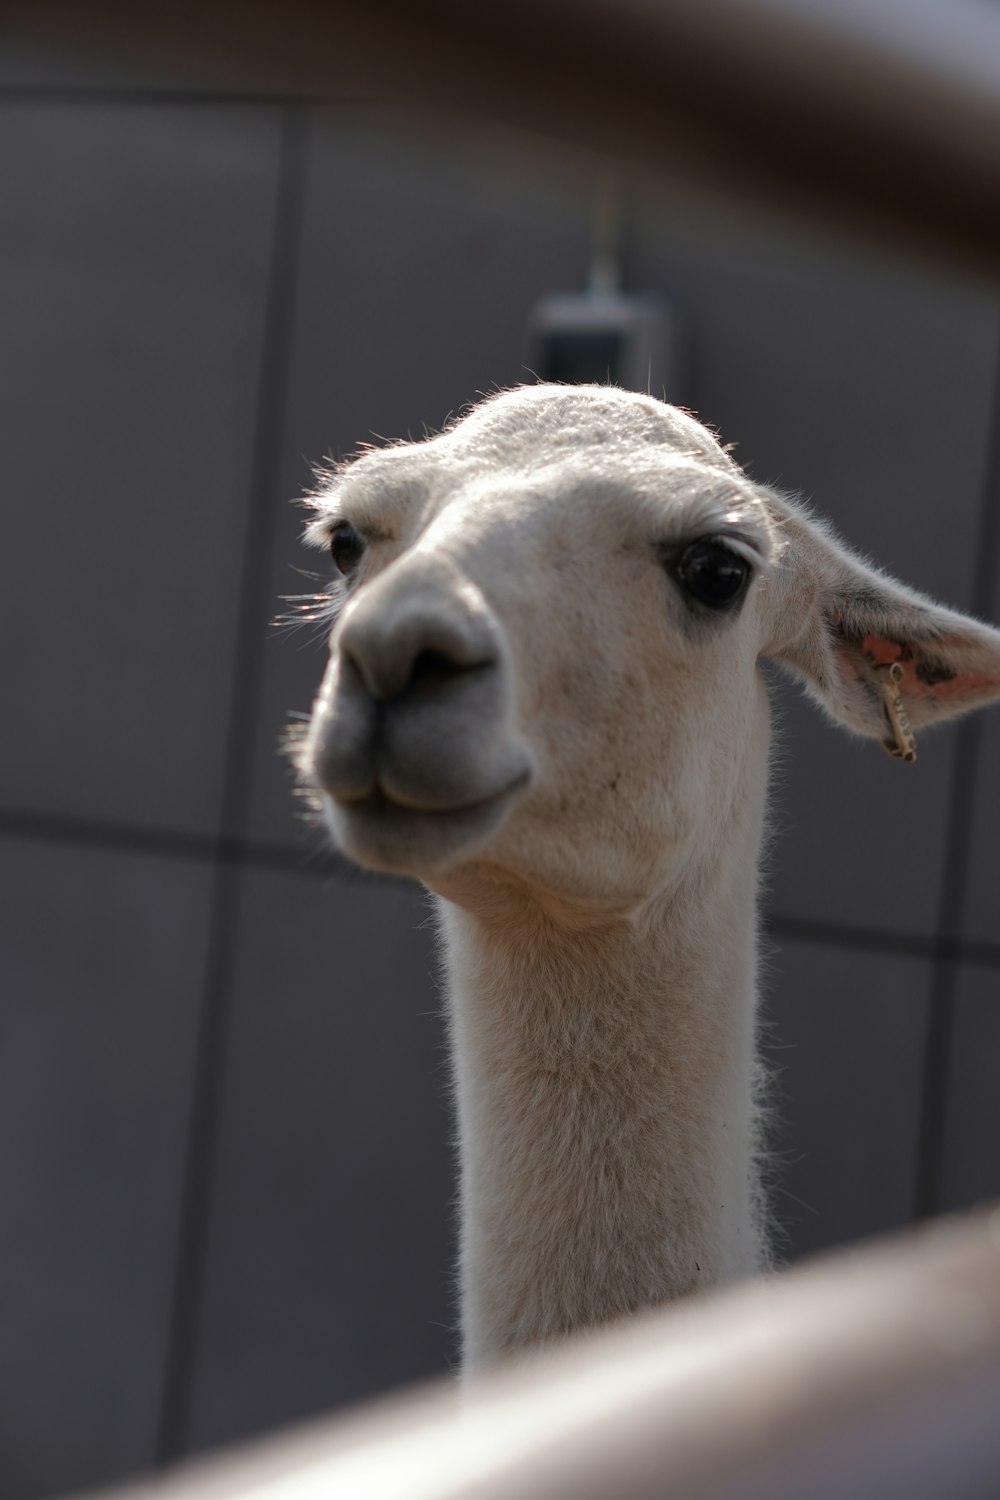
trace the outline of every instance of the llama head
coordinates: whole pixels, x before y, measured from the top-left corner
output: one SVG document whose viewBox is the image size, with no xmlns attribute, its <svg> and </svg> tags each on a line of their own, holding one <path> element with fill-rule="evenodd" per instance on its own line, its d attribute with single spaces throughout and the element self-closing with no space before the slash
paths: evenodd
<svg viewBox="0 0 1000 1500">
<path fill-rule="evenodd" d="M 848 728 L 903 748 L 906 732 L 1000 696 L 1000 634 L 923 599 L 861 562 L 790 502 L 749 480 L 704 427 L 674 407 L 612 388 L 538 385 L 493 396 L 436 438 L 368 453 L 342 468 L 315 497 L 309 540 L 332 550 L 336 572 L 329 663 L 298 759 L 344 852 L 366 867 L 415 876 L 455 900 L 480 900 L 484 888 L 513 888 L 597 911 L 629 911 L 703 868 L 754 827 L 766 773 L 767 711 L 759 660 L 770 656 L 798 674 L 830 713 Z"/>
</svg>

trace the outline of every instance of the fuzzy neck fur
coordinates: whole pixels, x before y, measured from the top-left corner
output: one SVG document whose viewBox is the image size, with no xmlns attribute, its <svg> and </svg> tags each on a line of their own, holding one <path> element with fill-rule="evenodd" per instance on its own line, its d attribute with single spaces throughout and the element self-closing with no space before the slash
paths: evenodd
<svg viewBox="0 0 1000 1500">
<path fill-rule="evenodd" d="M 462 1176 L 460 1274 L 465 1367 L 472 1370 L 508 1352 L 635 1311 L 759 1268 L 764 1258 L 755 1167 L 755 876 L 764 794 L 757 809 L 741 820 L 741 849 L 722 848 L 678 891 L 650 902 L 638 918 L 570 926 L 535 907 L 512 922 L 442 902 Z"/>
</svg>

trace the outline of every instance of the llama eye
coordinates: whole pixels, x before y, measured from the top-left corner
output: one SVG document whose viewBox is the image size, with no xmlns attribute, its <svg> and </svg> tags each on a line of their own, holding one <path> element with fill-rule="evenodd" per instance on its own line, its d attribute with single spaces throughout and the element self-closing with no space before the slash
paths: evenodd
<svg viewBox="0 0 1000 1500">
<path fill-rule="evenodd" d="M 714 610 L 723 610 L 735 604 L 744 593 L 750 574 L 750 565 L 744 558 L 721 543 L 703 539 L 688 546 L 680 556 L 675 566 L 676 577 L 686 593 L 701 604 Z"/>
<path fill-rule="evenodd" d="M 353 526 L 348 521 L 337 522 L 332 531 L 330 539 L 330 552 L 335 566 L 341 574 L 346 574 L 357 565 L 364 551 L 364 542 Z"/>
</svg>

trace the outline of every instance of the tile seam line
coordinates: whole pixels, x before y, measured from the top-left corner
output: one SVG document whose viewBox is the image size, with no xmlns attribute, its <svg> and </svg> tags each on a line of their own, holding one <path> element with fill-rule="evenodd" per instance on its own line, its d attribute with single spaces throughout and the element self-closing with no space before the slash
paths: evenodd
<svg viewBox="0 0 1000 1500">
<path fill-rule="evenodd" d="M 923 1050 L 917 1128 L 912 1217 L 916 1222 L 940 1212 L 944 1179 L 949 1077 L 954 1038 L 958 969 L 954 960 L 942 951 L 934 963 Z M 948 800 L 947 838 L 942 865 L 942 882 L 936 934 L 941 941 L 948 932 L 960 936 L 964 931 L 981 764 L 983 725 L 978 715 L 959 725 Z M 969 608 L 976 617 L 986 619 L 995 600 L 1000 570 L 1000 312 L 994 314 L 995 347 L 984 442 L 978 522 L 975 539 L 977 548 Z"/>
<path fill-rule="evenodd" d="M 262 869 L 280 869 L 319 879 L 332 877 L 351 882 L 361 882 L 367 877 L 330 846 L 313 851 L 293 844 L 248 837 L 191 833 L 30 813 L 22 815 L 0 810 L 0 839 L 56 845 L 141 857 L 188 860 L 192 862 L 233 864 Z"/>
<path fill-rule="evenodd" d="M 331 847 L 313 851 L 300 849 L 294 844 L 243 837 L 222 837 L 36 813 L 0 809 L 0 839 L 79 848 L 136 857 L 186 860 L 193 863 L 234 865 L 251 870 L 284 872 L 312 879 L 362 885 L 370 882 L 410 887 L 414 883 L 403 878 L 367 876 Z M 928 935 L 888 928 L 864 927 L 852 923 L 798 916 L 771 907 L 760 914 L 761 932 L 768 943 L 785 941 L 890 953 L 925 961 L 946 958 L 975 964 L 1000 966 L 1000 945 L 949 933 Z"/>
<path fill-rule="evenodd" d="M 225 780 L 219 818 L 219 839 L 238 838 L 246 822 L 253 790 L 251 746 L 260 703 L 260 672 L 265 635 L 264 606 L 275 517 L 273 513 L 290 380 L 297 270 L 301 251 L 307 109 L 297 103 L 281 109 L 268 262 L 264 287 L 240 586 L 237 604 L 232 684 L 223 763 Z M 194 1389 L 204 1314 L 209 1228 L 221 1125 L 221 1103 L 232 1002 L 240 896 L 240 864 L 212 858 L 214 877 L 187 1131 L 182 1156 L 182 1180 L 154 1461 L 161 1467 L 177 1462 L 189 1448 Z"/>
</svg>

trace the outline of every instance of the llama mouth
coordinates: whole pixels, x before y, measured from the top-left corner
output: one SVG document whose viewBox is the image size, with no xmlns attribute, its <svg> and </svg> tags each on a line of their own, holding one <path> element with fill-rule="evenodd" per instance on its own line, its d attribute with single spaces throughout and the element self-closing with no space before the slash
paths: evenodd
<svg viewBox="0 0 1000 1500">
<path fill-rule="evenodd" d="M 327 817 L 335 838 L 344 853 L 369 868 L 391 873 L 418 875 L 423 871 L 453 863 L 501 826 L 531 777 L 526 770 L 498 791 L 476 801 L 452 807 L 434 808 L 401 802 L 386 793 L 380 785 L 360 798 L 346 800 L 324 795 Z"/>
</svg>

